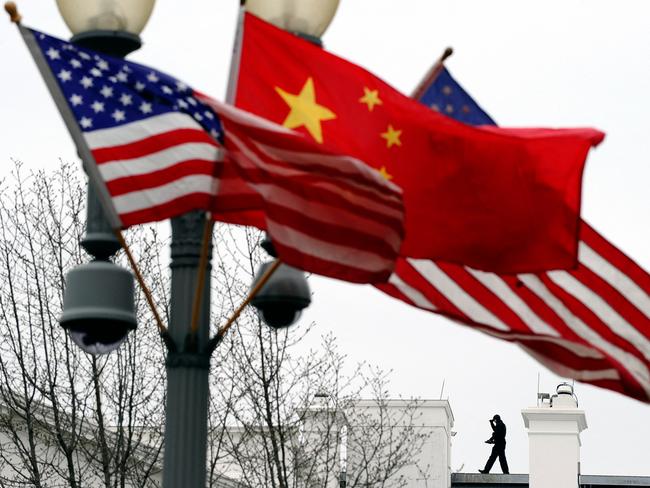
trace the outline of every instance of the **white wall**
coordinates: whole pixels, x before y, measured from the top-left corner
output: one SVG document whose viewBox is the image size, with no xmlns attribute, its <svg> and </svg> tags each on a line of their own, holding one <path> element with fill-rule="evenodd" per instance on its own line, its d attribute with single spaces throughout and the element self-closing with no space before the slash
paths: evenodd
<svg viewBox="0 0 650 488">
<path fill-rule="evenodd" d="M 577 408 L 577 403 L 571 395 L 564 394 L 554 396 L 551 404 L 545 403 L 538 406 L 522 410 L 522 414 L 529 437 L 529 482 L 530 488 L 577 488 L 580 471 L 580 433 L 587 428 L 585 412 Z"/>
<path fill-rule="evenodd" d="M 412 419 L 417 432 L 425 435 L 426 439 L 422 447 L 412 460 L 412 464 L 403 468 L 395 476 L 402 477 L 406 482 L 406 488 L 448 488 L 451 484 L 451 433 L 454 421 L 452 412 L 448 400 L 422 400 L 413 408 L 413 401 L 389 400 L 382 408 L 387 412 L 392 424 L 398 427 L 407 427 L 406 422 Z M 348 471 L 353 472 L 356 461 L 354 456 L 355 432 L 354 425 L 351 425 L 348 441 L 350 445 L 348 461 Z M 379 415 L 380 407 L 373 401 L 364 401 L 359 403 L 358 408 L 365 411 L 371 415 Z M 415 408 L 414 416 L 404 414 L 405 410 Z"/>
<path fill-rule="evenodd" d="M 41 479 L 45 486 L 67 486 L 65 475 L 67 471 L 66 460 L 57 447 L 46 442 L 44 436 L 36 434 L 36 454 L 39 460 L 39 470 Z M 19 432 L 18 439 L 11 438 L 6 432 L 0 432 L 0 450 L 2 450 L 2 459 L 0 459 L 0 477 L 4 480 L 10 480 L 25 483 L 23 476 L 28 476 L 26 466 L 26 460 L 15 447 L 20 443 L 27 448 L 29 446 L 26 429 Z M 101 468 L 96 461 L 78 462 L 76 468 L 84 471 L 76 473 L 84 479 L 84 488 L 104 487 L 104 482 Z M 162 486 L 162 472 L 158 470 L 149 476 L 153 486 Z M 131 488 L 136 485 L 127 484 L 125 488 Z"/>
</svg>

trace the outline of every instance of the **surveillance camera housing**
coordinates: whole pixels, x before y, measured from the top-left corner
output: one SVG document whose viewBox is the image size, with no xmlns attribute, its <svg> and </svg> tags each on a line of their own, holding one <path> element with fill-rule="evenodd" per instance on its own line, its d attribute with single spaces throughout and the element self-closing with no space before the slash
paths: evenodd
<svg viewBox="0 0 650 488">
<path fill-rule="evenodd" d="M 292 309 L 290 304 L 267 304 L 258 309 L 263 321 L 269 326 L 276 329 L 288 327 L 296 323 L 302 314 L 302 310 Z"/>
<path fill-rule="evenodd" d="M 282 263 L 250 303 L 257 308 L 264 322 L 272 328 L 283 328 L 294 324 L 300 316 L 303 309 L 311 303 L 311 295 L 309 286 L 303 272 Z M 265 263 L 259 269 L 253 284 L 254 286 L 267 269 L 273 263 Z"/>
<path fill-rule="evenodd" d="M 83 350 L 91 354 L 103 354 L 113 351 L 126 339 L 128 332 L 136 328 L 136 321 L 134 301 L 134 285 L 132 273 L 108 261 L 94 261 L 71 270 L 67 275 L 63 312 L 59 320 L 62 327 L 67 330 L 72 340 Z"/>
<path fill-rule="evenodd" d="M 92 320 L 83 320 L 68 322 L 65 327 L 68 332 L 71 339 L 74 343 L 87 353 L 95 355 L 107 354 L 115 350 L 125 341 L 128 333 L 135 328 L 129 323 L 112 320 L 98 319 Z"/>
</svg>

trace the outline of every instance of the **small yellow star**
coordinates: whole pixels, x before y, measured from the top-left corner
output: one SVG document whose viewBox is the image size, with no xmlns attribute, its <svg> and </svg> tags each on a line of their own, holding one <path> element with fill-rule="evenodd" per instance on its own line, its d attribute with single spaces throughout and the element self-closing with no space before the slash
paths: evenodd
<svg viewBox="0 0 650 488">
<path fill-rule="evenodd" d="M 447 104 L 445 108 L 445 111 L 449 114 L 453 113 L 454 111 L 454 109 L 453 105 L 449 104 Z"/>
<path fill-rule="evenodd" d="M 324 106 L 320 105 L 316 102 L 313 78 L 309 77 L 298 95 L 291 94 L 276 86 L 275 91 L 279 94 L 291 109 L 284 121 L 283 126 L 292 129 L 298 128 L 304 126 L 309 133 L 317 142 L 322 143 L 323 139 L 321 121 L 331 120 L 336 118 L 336 114 Z"/>
<path fill-rule="evenodd" d="M 402 133 L 402 130 L 398 130 L 394 129 L 392 125 L 389 124 L 386 132 L 381 133 L 381 137 L 385 139 L 387 144 L 388 149 L 394 145 L 401 146 L 401 142 L 400 137 Z"/>
<path fill-rule="evenodd" d="M 378 90 L 371 90 L 364 86 L 364 94 L 358 101 L 367 105 L 369 111 L 372 112 L 376 104 L 377 105 L 382 105 L 383 103 L 378 94 Z"/>
<path fill-rule="evenodd" d="M 378 171 L 381 176 L 385 179 L 389 181 L 392 180 L 393 176 L 389 174 L 385 166 L 382 166 Z"/>
<path fill-rule="evenodd" d="M 442 90 L 444 95 L 448 95 L 447 96 L 451 95 L 452 91 L 452 89 L 450 86 L 446 85 L 445 85 Z"/>
</svg>

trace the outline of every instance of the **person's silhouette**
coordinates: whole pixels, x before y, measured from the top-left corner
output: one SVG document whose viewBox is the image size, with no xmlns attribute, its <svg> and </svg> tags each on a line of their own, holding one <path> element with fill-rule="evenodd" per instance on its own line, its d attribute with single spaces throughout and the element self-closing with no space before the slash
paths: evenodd
<svg viewBox="0 0 650 488">
<path fill-rule="evenodd" d="M 484 469 L 479 469 L 479 472 L 488 474 L 498 456 L 501 469 L 504 474 L 509 474 L 509 470 L 505 454 L 506 439 L 506 426 L 502 421 L 499 415 L 495 415 L 489 422 L 493 432 L 491 438 L 484 442 L 494 445 L 491 454 L 486 463 Z"/>
</svg>

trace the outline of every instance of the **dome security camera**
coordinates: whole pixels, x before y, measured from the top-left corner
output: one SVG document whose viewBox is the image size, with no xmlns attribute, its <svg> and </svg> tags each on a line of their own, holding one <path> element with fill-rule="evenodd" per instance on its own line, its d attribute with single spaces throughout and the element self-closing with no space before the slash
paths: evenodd
<svg viewBox="0 0 650 488">
<path fill-rule="evenodd" d="M 294 324 L 299 318 L 302 312 L 311 302 L 311 296 L 309 286 L 303 272 L 295 268 L 282 264 L 274 273 L 250 303 L 257 309 L 264 322 L 272 328 L 283 328 Z M 254 281 L 253 287 L 272 263 L 268 262 L 262 265 L 258 271 Z"/>
<path fill-rule="evenodd" d="M 67 330 L 72 341 L 86 352 L 95 355 L 108 353 L 118 348 L 124 341 L 130 331 L 136 328 L 133 275 L 128 271 L 108 261 L 94 261 L 71 270 L 66 277 L 63 312 L 59 320 L 60 325 Z"/>
</svg>

